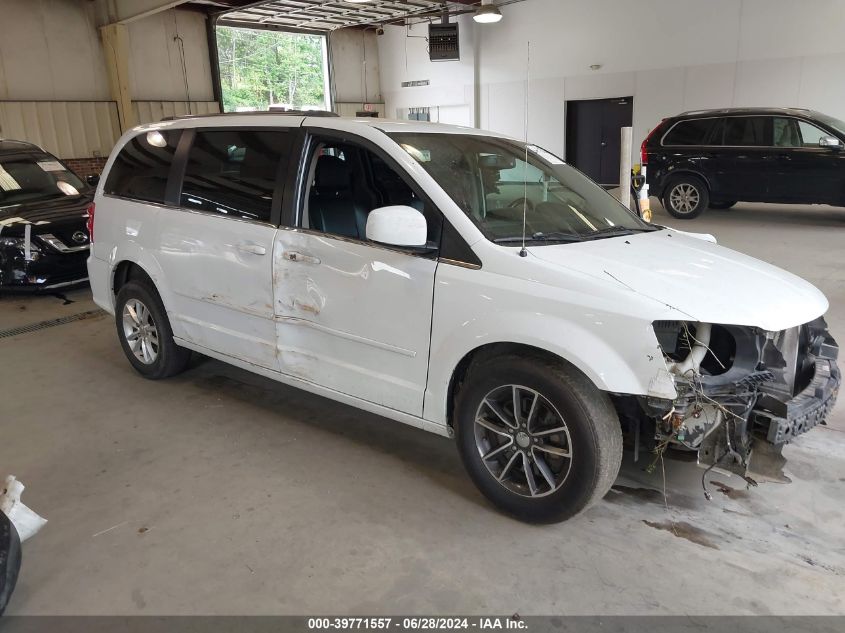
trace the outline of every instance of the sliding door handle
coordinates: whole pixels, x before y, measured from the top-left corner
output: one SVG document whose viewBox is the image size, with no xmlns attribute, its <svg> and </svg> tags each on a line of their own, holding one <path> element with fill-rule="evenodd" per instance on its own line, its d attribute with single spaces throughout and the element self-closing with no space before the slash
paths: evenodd
<svg viewBox="0 0 845 633">
<path fill-rule="evenodd" d="M 320 264 L 320 259 L 314 256 L 308 255 L 293 251 L 288 251 L 284 253 L 284 258 L 292 262 L 297 262 L 313 264 L 315 265 Z"/>
<path fill-rule="evenodd" d="M 266 248 L 260 245 L 251 243 L 240 243 L 236 245 L 237 250 L 246 253 L 256 255 L 266 255 Z"/>
</svg>

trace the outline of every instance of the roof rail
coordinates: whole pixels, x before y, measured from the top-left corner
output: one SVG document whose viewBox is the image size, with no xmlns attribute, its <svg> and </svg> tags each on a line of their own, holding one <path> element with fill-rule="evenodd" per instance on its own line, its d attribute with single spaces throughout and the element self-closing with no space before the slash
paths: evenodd
<svg viewBox="0 0 845 633">
<path fill-rule="evenodd" d="M 165 117 L 160 120 L 165 121 L 181 120 L 190 119 L 214 117 L 241 116 L 283 115 L 314 117 L 340 117 L 337 113 L 330 111 L 324 111 L 316 110 L 312 111 L 294 110 L 273 110 L 271 111 L 259 111 L 231 112 L 200 114 L 178 115 Z"/>
</svg>

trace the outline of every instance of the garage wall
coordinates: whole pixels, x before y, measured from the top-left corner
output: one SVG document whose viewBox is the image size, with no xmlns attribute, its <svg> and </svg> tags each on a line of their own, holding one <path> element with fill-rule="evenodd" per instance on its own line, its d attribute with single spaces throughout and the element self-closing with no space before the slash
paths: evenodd
<svg viewBox="0 0 845 633">
<path fill-rule="evenodd" d="M 128 28 L 130 44 L 130 81 L 133 98 L 139 100 L 210 101 L 214 99 L 206 31 L 205 15 L 192 11 L 168 10 L 130 23 Z"/>
<path fill-rule="evenodd" d="M 377 38 L 374 29 L 362 29 L 350 28 L 333 31 L 328 35 L 333 85 L 333 95 L 335 103 L 357 104 L 361 106 L 365 103 L 383 103 L 380 84 L 380 71 Z"/>
<path fill-rule="evenodd" d="M 426 39 L 428 31 L 427 23 L 416 24 L 410 27 L 391 26 L 385 27 L 385 34 L 377 37 L 381 74 L 381 87 L 385 100 L 387 116 L 391 118 L 407 118 L 408 108 L 429 107 L 432 121 L 439 121 L 462 125 L 472 126 L 474 121 L 474 82 L 475 78 L 474 23 L 468 15 L 457 19 L 460 32 L 460 61 L 430 62 Z M 401 82 L 428 80 L 429 86 L 402 88 Z"/>
<path fill-rule="evenodd" d="M 60 157 L 88 167 L 91 159 L 103 162 L 120 134 L 115 104 L 111 99 L 105 62 L 98 28 L 105 20 L 97 3 L 86 0 L 3 0 L 0 15 L 0 136 L 34 142 Z M 195 11 L 170 10 L 129 23 L 131 92 L 140 123 L 160 119 L 159 114 L 202 113 L 219 111 L 213 93 L 204 14 Z"/>
<path fill-rule="evenodd" d="M 0 22 L 0 100 L 109 100 L 109 89 L 105 65 L 96 28 L 93 3 L 70 0 L 3 0 Z"/>
<path fill-rule="evenodd" d="M 531 40 L 532 71 L 529 138 L 563 155 L 565 144 L 564 105 L 566 100 L 634 95 L 634 157 L 643 138 L 662 118 L 689 109 L 741 106 L 791 106 L 811 108 L 845 119 L 845 82 L 841 81 L 845 65 L 845 4 L 840 0 L 814 0 L 810 3 L 787 0 L 645 0 L 628 4 L 613 0 L 530 0 L 501 8 L 505 18 L 496 25 L 468 25 L 461 37 L 469 31 L 478 39 L 476 76 L 479 82 L 479 126 L 519 137 L 523 135 L 526 41 Z M 404 66 L 404 28 L 390 27 L 380 43 L 383 91 L 401 81 L 452 68 L 462 89 L 466 83 L 463 65 L 453 61 L 441 65 L 422 62 L 414 55 L 406 73 Z M 418 101 L 439 102 L 444 88 L 416 88 Z M 418 51 L 423 39 L 407 46 Z M 599 71 L 589 70 L 591 64 L 602 64 Z"/>
</svg>

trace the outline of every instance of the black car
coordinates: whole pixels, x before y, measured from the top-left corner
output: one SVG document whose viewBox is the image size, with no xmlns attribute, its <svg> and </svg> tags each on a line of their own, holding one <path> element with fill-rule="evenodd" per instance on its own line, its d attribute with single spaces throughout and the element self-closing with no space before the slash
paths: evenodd
<svg viewBox="0 0 845 633">
<path fill-rule="evenodd" d="M 845 205 L 845 122 L 817 112 L 801 109 L 745 108 L 687 112 L 664 120 L 644 140 L 641 149 L 641 163 L 647 167 L 646 174 L 650 194 L 659 197 L 670 214 L 679 219 L 694 218 L 707 208 L 728 209 L 738 201 L 813 204 Z"/>
<path fill-rule="evenodd" d="M 35 145 L 18 141 L 0 140 L 0 290 L 50 290 L 87 281 L 86 261 L 89 249 L 89 234 L 86 226 L 89 207 L 92 203 L 93 191 L 59 160 Z"/>
</svg>

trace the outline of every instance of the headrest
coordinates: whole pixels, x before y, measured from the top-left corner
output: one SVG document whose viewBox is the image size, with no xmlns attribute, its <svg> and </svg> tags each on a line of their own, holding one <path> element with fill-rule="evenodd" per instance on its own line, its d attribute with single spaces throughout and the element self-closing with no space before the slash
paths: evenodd
<svg viewBox="0 0 845 633">
<path fill-rule="evenodd" d="M 315 173 L 315 186 L 319 188 L 332 189 L 346 189 L 350 187 L 351 179 L 351 174 L 348 166 L 346 162 L 337 157 L 328 155 L 323 155 L 318 157 Z"/>
</svg>

